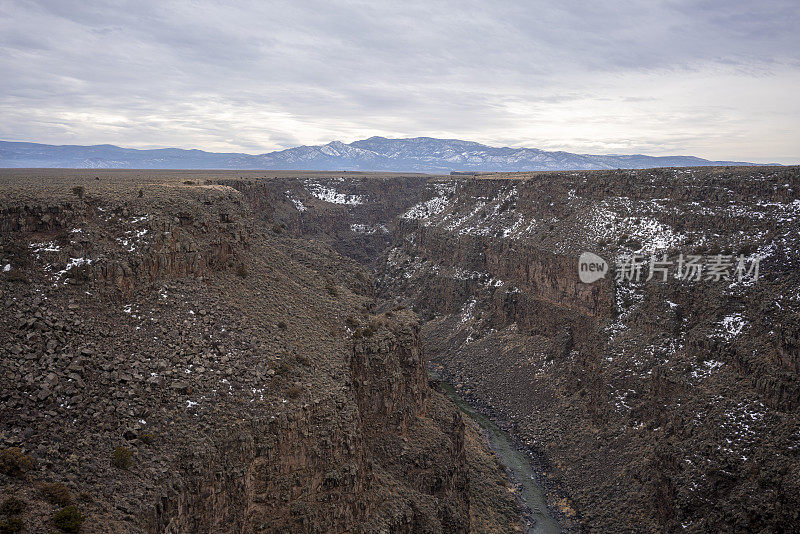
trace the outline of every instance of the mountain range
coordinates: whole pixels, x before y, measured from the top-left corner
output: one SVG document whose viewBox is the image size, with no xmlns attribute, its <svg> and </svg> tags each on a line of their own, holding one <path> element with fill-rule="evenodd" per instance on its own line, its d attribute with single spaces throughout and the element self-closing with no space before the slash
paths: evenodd
<svg viewBox="0 0 800 534">
<path fill-rule="evenodd" d="M 602 155 L 579 154 L 560 151 L 547 151 L 531 148 L 493 147 L 470 141 L 424 137 L 393 139 L 376 136 L 346 144 L 337 140 L 324 145 L 302 146 L 256 155 L 241 153 L 220 153 L 172 148 L 143 150 L 124 148 L 112 145 L 52 145 L 33 143 L 0 141 L 0 168 L 117 168 L 140 169 L 233 169 L 386 171 L 436 173 L 483 171 L 577 170 L 725 165 L 756 165 L 747 162 L 712 161 L 692 156 Z"/>
</svg>

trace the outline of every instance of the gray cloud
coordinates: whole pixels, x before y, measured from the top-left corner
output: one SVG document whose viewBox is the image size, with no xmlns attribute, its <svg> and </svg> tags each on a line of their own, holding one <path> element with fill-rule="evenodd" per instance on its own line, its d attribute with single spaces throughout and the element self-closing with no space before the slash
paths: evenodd
<svg viewBox="0 0 800 534">
<path fill-rule="evenodd" d="M 255 152 L 340 139 L 347 141 L 375 134 L 390 136 L 430 135 L 463 138 L 490 143 L 585 152 L 689 153 L 716 159 L 746 159 L 787 162 L 800 160 L 800 142 L 794 132 L 800 121 L 800 107 L 794 94 L 800 80 L 800 8 L 796 1 L 559 2 L 308 2 L 14 1 L 0 1 L 0 139 L 83 144 L 107 142 L 132 147 L 174 146 Z"/>
</svg>

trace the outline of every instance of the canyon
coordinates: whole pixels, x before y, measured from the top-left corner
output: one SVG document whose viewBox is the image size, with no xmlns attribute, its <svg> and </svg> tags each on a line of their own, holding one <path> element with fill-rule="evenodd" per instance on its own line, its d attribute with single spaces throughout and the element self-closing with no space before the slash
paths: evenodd
<svg viewBox="0 0 800 534">
<path fill-rule="evenodd" d="M 800 524 L 800 416 L 800 236 L 799 167 L 709 167 L 495 174 L 472 176 L 282 171 L 107 171 L 3 170 L 0 282 L 3 292 L 0 447 L 19 450 L 33 462 L 26 475 L 0 473 L 2 491 L 28 503 L 23 519 L 31 527 L 45 526 L 57 507 L 42 497 L 41 483 L 62 482 L 88 517 L 81 532 L 516 532 L 525 529 L 515 488 L 478 427 L 443 395 L 445 385 L 509 433 L 541 478 L 549 506 L 567 532 L 794 531 Z M 577 258 L 585 250 L 613 262 L 625 254 L 759 258 L 758 280 L 605 277 L 590 285 L 578 280 Z M 112 454 L 120 447 L 132 453 L 133 468 L 114 468 Z"/>
</svg>

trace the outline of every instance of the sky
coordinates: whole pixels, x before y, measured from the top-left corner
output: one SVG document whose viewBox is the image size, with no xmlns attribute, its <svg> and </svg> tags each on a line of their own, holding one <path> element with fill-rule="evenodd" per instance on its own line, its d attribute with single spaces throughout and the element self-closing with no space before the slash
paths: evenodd
<svg viewBox="0 0 800 534">
<path fill-rule="evenodd" d="M 112 144 L 133 148 L 198 148 L 211 151 L 261 153 L 304 144 L 322 144 L 335 140 L 349 142 L 372 136 L 457 138 L 493 145 L 600 154 L 694 155 L 711 159 L 800 164 L 800 4 L 797 0 L 537 1 L 291 1 L 34 1 L 0 0 L 0 140 L 66 144 Z"/>
</svg>

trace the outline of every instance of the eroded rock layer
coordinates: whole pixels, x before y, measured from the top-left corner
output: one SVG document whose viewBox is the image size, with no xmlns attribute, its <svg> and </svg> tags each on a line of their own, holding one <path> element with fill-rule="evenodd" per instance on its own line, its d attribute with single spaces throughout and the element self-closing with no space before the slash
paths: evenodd
<svg viewBox="0 0 800 534">
<path fill-rule="evenodd" d="M 798 334 L 800 326 L 800 174 L 797 167 L 728 168 L 542 173 L 459 177 L 402 178 L 389 190 L 376 187 L 380 180 L 342 175 L 296 181 L 293 188 L 260 183 L 276 200 L 265 215 L 297 234 L 327 242 L 351 257 L 373 266 L 379 295 L 414 308 L 425 320 L 421 333 L 425 351 L 463 393 L 508 427 L 535 455 L 556 487 L 551 500 L 577 529 L 604 531 L 792 531 L 798 529 L 800 405 Z M 748 268 L 759 258 L 759 280 L 740 282 L 734 277 L 701 276 L 699 281 L 675 278 L 679 255 L 744 259 Z M 657 270 L 651 280 L 646 263 L 640 281 L 616 280 L 617 257 L 633 254 L 673 261 L 666 281 Z M 613 263 L 607 277 L 590 285 L 579 282 L 576 259 L 588 250 Z M 242 182 L 230 184 L 244 190 L 255 186 Z"/>
<path fill-rule="evenodd" d="M 250 194 L 219 182 L 239 177 L 185 173 L 10 171 L 0 174 L 5 197 L 0 204 L 0 286 L 4 311 L 0 320 L 0 488 L 3 497 L 21 500 L 22 510 L 4 506 L 0 520 L 6 529 L 20 524 L 31 533 L 59 527 L 59 510 L 72 505 L 86 518 L 80 532 L 421 532 L 518 531 L 521 518 L 503 471 L 476 430 L 442 394 L 429 388 L 417 317 L 411 310 L 376 301 L 370 273 L 326 244 L 285 230 Z M 471 509 L 473 499 L 485 508 Z"/>
</svg>

